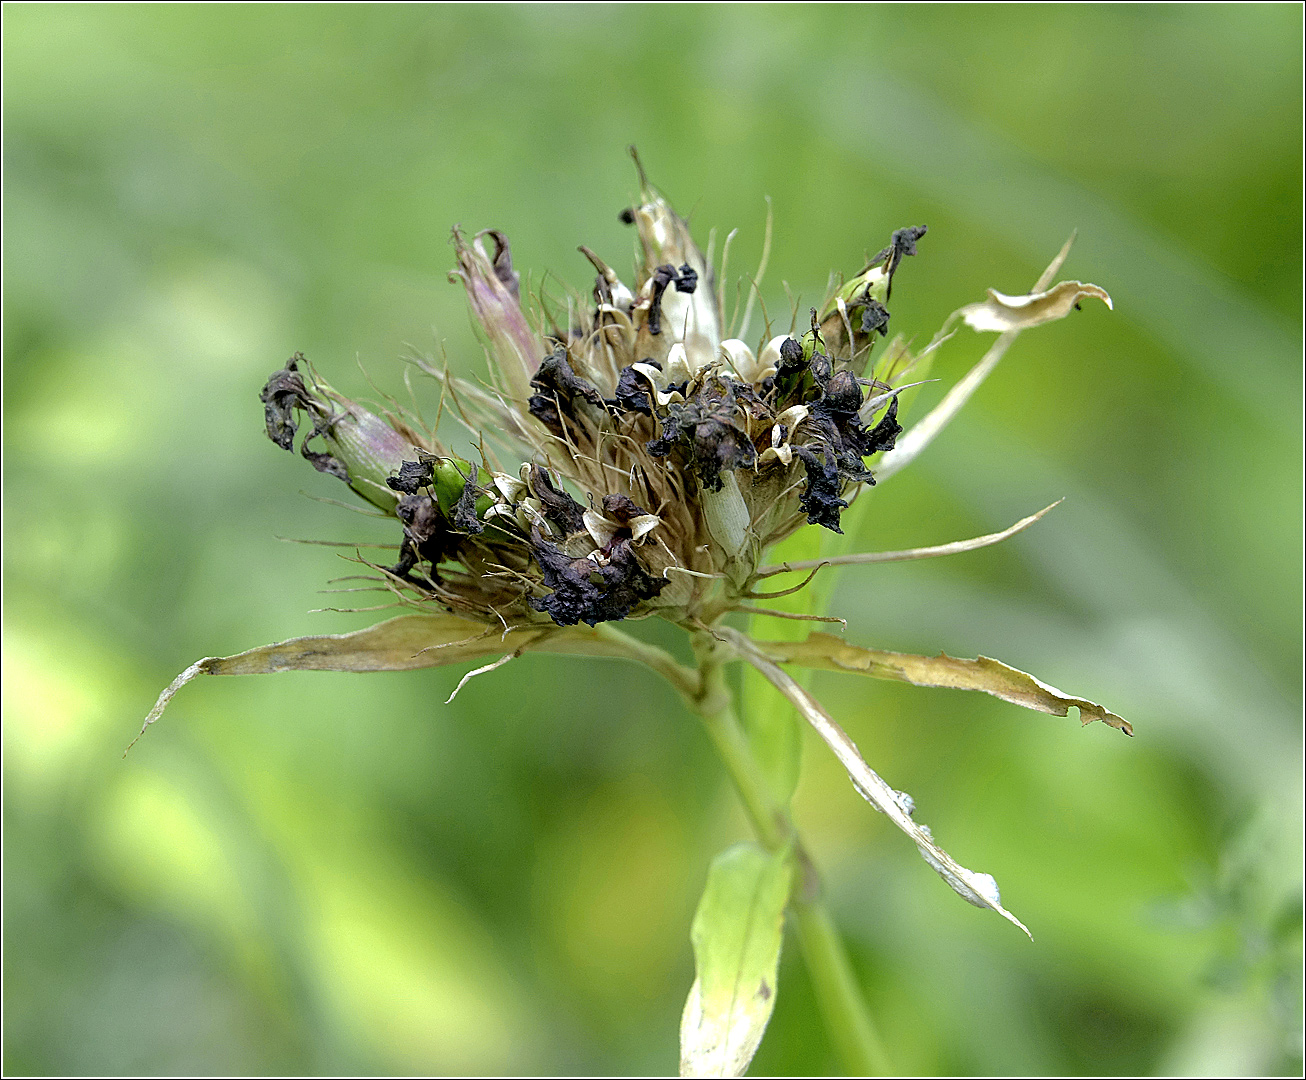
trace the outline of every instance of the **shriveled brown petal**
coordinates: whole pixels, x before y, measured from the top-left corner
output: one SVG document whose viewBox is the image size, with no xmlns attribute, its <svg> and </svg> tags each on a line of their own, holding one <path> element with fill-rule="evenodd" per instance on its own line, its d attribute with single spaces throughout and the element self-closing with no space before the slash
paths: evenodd
<svg viewBox="0 0 1306 1080">
<path fill-rule="evenodd" d="M 1098 286 L 1077 281 L 1063 281 L 1050 289 L 1017 296 L 1008 296 L 989 288 L 987 301 L 962 307 L 960 314 L 966 324 L 976 331 L 1001 333 L 1013 330 L 1021 330 L 1063 318 L 1084 298 L 1094 298 L 1102 300 L 1110 310 L 1113 306 L 1109 293 Z"/>
<path fill-rule="evenodd" d="M 1078 708 L 1082 724 L 1099 721 L 1133 736 L 1132 726 L 1129 722 L 1094 702 L 1064 693 L 1029 674 L 987 657 L 972 659 L 953 658 L 943 654 L 931 657 L 858 647 L 824 633 L 813 633 L 803 642 L 756 642 L 757 646 L 773 661 L 829 670 L 851 672 L 923 686 L 982 691 L 1022 707 L 1058 716 L 1068 716 L 1070 707 Z"/>
</svg>

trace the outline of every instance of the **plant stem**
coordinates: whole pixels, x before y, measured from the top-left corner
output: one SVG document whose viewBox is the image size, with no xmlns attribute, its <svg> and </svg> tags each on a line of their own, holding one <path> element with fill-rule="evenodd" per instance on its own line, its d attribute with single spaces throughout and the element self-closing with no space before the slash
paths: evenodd
<svg viewBox="0 0 1306 1080">
<path fill-rule="evenodd" d="M 724 678 L 724 663 L 733 655 L 705 634 L 694 640 L 701 679 L 699 693 L 689 702 L 702 719 L 727 769 L 762 845 L 774 853 L 792 843 L 799 872 L 791 904 L 803 952 L 824 1021 L 849 1076 L 891 1075 L 893 1071 L 869 1013 L 840 935 L 822 899 L 818 875 L 803 847 L 787 806 L 777 798 L 759 765 L 735 710 L 734 695 Z"/>
<path fill-rule="evenodd" d="M 839 932 L 826 907 L 819 899 L 809 902 L 799 898 L 793 904 L 804 958 L 819 1001 L 824 1021 L 846 1070 L 853 1076 L 893 1076 L 893 1070 L 867 1007 Z"/>
<path fill-rule="evenodd" d="M 701 692 L 702 679 L 699 671 L 680 664 L 666 651 L 618 629 L 609 621 L 597 625 L 593 630 L 595 638 L 614 650 L 614 655 L 621 655 L 644 664 L 668 680 L 692 707 Z"/>
</svg>

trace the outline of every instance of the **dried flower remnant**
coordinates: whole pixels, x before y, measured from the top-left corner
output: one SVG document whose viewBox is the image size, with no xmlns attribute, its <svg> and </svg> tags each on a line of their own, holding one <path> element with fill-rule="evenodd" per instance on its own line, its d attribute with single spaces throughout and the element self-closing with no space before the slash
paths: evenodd
<svg viewBox="0 0 1306 1080">
<path fill-rule="evenodd" d="M 824 566 L 951 554 L 998 542 L 1033 524 L 1046 509 L 997 534 L 932 547 L 767 566 L 767 550 L 802 528 L 841 532 L 848 505 L 918 455 L 974 391 L 1021 330 L 1067 316 L 1086 297 L 1112 302 L 1096 285 L 1053 281 L 1065 248 L 1027 296 L 996 293 L 956 311 L 930 348 L 956 323 L 1001 335 L 985 357 L 925 418 L 904 432 L 899 399 L 920 356 L 889 331 L 893 284 L 926 235 L 926 226 L 904 227 L 860 270 L 780 333 L 735 337 L 718 271 L 640 169 L 640 199 L 619 216 L 636 229 L 641 256 L 629 285 L 591 249 L 580 248 L 597 273 L 589 302 L 573 296 L 563 327 L 525 299 L 505 233 L 454 234 L 456 270 L 491 360 L 491 385 L 469 383 L 421 361 L 461 425 L 477 434 L 477 462 L 461 458 L 406 413 L 375 413 L 337 394 L 298 353 L 270 377 L 261 394 L 269 439 L 290 451 L 307 419 L 299 453 L 393 520 L 399 559 L 393 566 L 363 564 L 408 612 L 359 633 L 300 639 L 194 664 L 166 690 L 145 722 L 152 724 L 179 687 L 197 675 L 291 670 L 400 670 L 499 657 L 466 676 L 491 670 L 528 649 L 625 658 L 645 663 L 666 677 L 713 730 L 736 723 L 719 669 L 737 660 L 759 671 L 811 723 L 848 770 L 855 788 L 912 838 L 929 865 L 967 900 L 1024 926 L 1002 906 L 994 879 L 962 868 L 915 819 L 912 799 L 881 780 L 822 706 L 784 670 L 792 664 L 988 693 L 1028 708 L 1131 729 L 1119 716 L 1000 663 L 861 650 L 821 633 L 800 642 L 754 641 L 729 623 L 754 600 L 796 592 Z M 686 1021 L 685 1069 L 743 1069 L 770 1012 L 775 959 L 752 954 L 744 959 L 697 937 L 700 976 Z M 719 741 L 766 848 L 785 868 L 744 855 L 730 861 L 743 885 L 717 881 L 713 900 L 795 877 L 795 896 L 815 886 L 787 811 L 758 786 L 742 733 Z M 740 1013 L 742 1028 L 728 1036 L 703 1002 L 725 997 L 716 964 L 737 961 L 764 979 L 757 1009 Z M 669 621 L 690 634 L 700 666 L 688 668 L 613 624 L 652 616 Z M 756 591 L 768 576 L 810 571 L 805 580 L 779 592 Z M 771 898 L 783 907 L 787 884 Z"/>
</svg>

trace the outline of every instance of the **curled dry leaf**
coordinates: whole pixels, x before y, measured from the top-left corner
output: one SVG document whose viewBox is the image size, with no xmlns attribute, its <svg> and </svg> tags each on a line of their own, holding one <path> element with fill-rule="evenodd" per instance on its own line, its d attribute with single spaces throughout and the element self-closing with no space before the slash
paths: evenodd
<svg viewBox="0 0 1306 1080">
<path fill-rule="evenodd" d="M 1028 928 L 1002 905 L 997 883 L 991 875 L 972 871 L 961 865 L 936 843 L 928 827 L 913 821 L 914 803 L 910 796 L 891 787 L 864 760 L 854 742 L 812 696 L 762 651 L 765 646 L 731 629 L 724 628 L 719 631 L 740 657 L 750 664 L 791 702 L 827 744 L 848 772 L 855 789 L 915 842 L 923 858 L 958 895 L 971 904 L 997 912 L 1032 938 Z"/>
<path fill-rule="evenodd" d="M 790 850 L 768 853 L 755 844 L 739 844 L 722 853 L 713 862 L 691 927 L 696 973 L 681 1019 L 681 1076 L 743 1076 L 756 1051 L 774 1008 L 784 913 L 791 890 L 793 866 Z"/>
<path fill-rule="evenodd" d="M 1037 281 L 1031 293 L 1018 297 L 1010 297 L 990 289 L 988 301 L 966 306 L 953 313 L 935 339 L 943 340 L 955 319 L 961 317 L 976 331 L 1000 331 L 1001 335 L 980 360 L 944 397 L 930 412 L 898 439 L 896 446 L 881 457 L 877 478 L 881 482 L 905 467 L 919 455 L 947 425 L 985 380 L 1023 329 L 1065 317 L 1084 296 L 1098 298 L 1112 308 L 1110 296 L 1098 286 L 1070 280 L 1049 288 L 1050 283 L 1063 264 L 1075 239 L 1073 233 Z"/>
<path fill-rule="evenodd" d="M 1026 708 L 1058 716 L 1068 716 L 1070 707 L 1078 708 L 1082 724 L 1099 721 L 1133 736 L 1132 726 L 1129 722 L 1092 701 L 1064 693 L 1029 674 L 987 657 L 972 659 L 953 658 L 943 654 L 931 657 L 858 647 L 827 634 L 813 633 L 803 642 L 758 642 L 758 647 L 773 661 L 829 670 L 853 672 L 879 678 L 907 682 L 918 686 L 978 690 Z"/>
<path fill-rule="evenodd" d="M 1063 318 L 1085 298 L 1095 298 L 1103 301 L 1110 310 L 1113 306 L 1110 295 L 1097 285 L 1075 281 L 1064 281 L 1045 291 L 1037 291 L 1019 296 L 1009 296 L 989 288 L 987 301 L 963 307 L 958 313 L 969 327 L 977 331 L 1002 333 L 1013 330 L 1022 330 Z"/>
</svg>

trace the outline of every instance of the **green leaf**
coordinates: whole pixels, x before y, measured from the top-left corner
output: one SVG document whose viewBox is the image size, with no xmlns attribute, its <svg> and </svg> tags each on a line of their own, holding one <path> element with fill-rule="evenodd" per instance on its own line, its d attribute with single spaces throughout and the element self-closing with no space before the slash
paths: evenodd
<svg viewBox="0 0 1306 1080">
<path fill-rule="evenodd" d="M 953 658 L 945 654 L 929 657 L 853 646 L 828 634 L 812 633 L 802 642 L 771 641 L 754 643 L 767 658 L 775 662 L 799 664 L 807 667 L 864 674 L 876 678 L 907 682 L 917 686 L 977 690 L 1026 708 L 1060 716 L 1068 716 L 1070 707 L 1077 707 L 1082 724 L 1100 721 L 1129 735 L 1133 735 L 1131 723 L 1096 703 L 1060 691 L 1029 674 L 987 657 L 972 659 Z"/>
<path fill-rule="evenodd" d="M 706 887 L 693 920 L 691 935 L 697 971 L 681 1020 L 681 1076 L 742 1076 L 756 1051 L 774 1007 L 783 917 L 792 886 L 793 864 L 790 850 L 769 854 L 755 844 L 740 844 L 720 854 L 710 866 Z"/>
</svg>

